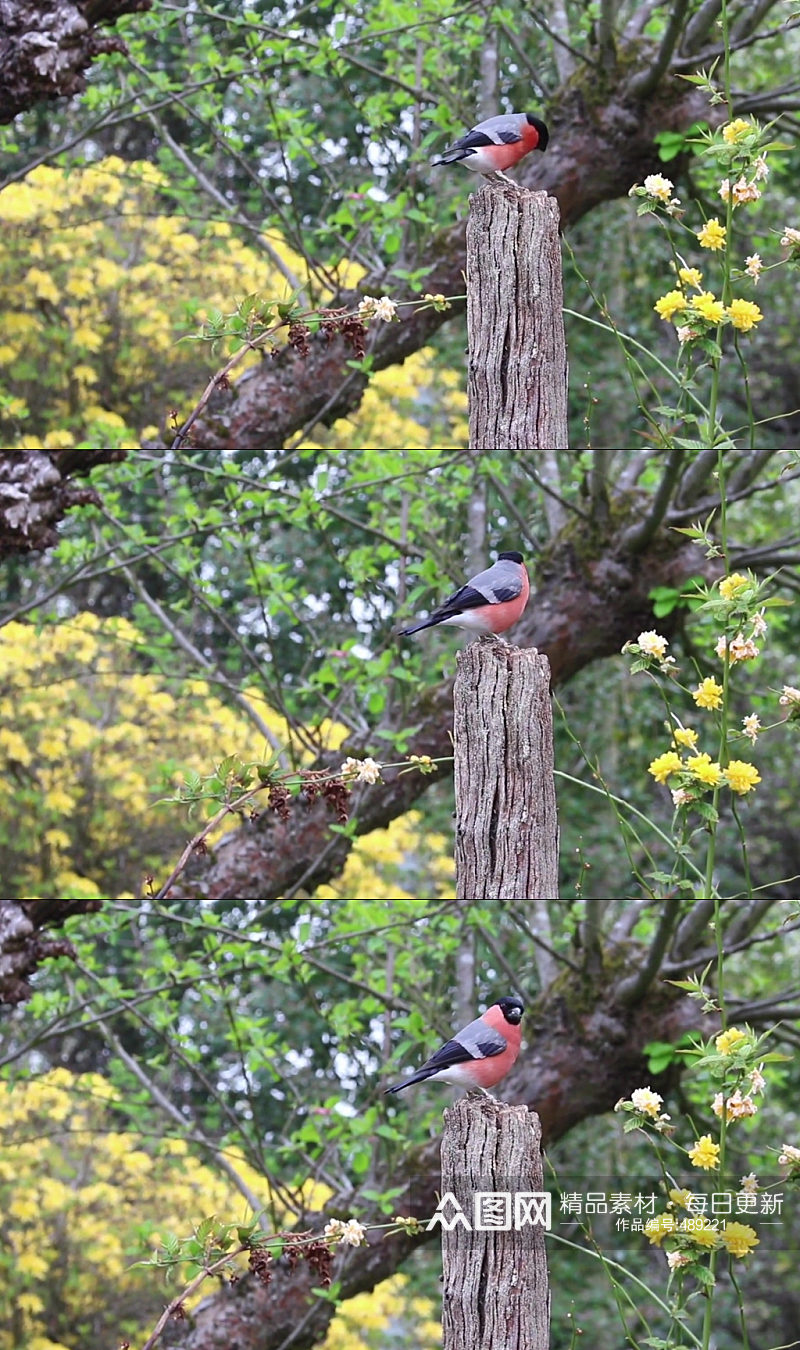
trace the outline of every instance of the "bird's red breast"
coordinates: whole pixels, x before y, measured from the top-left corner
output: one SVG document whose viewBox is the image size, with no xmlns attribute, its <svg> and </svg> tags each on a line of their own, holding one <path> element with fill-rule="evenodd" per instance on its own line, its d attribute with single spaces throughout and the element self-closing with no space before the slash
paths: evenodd
<svg viewBox="0 0 800 1350">
<path fill-rule="evenodd" d="M 503 1036 L 506 1041 L 506 1049 L 498 1055 L 471 1061 L 468 1066 L 468 1073 L 474 1083 L 487 1091 L 499 1083 L 512 1067 L 519 1055 L 521 1044 L 521 1025 L 508 1023 L 499 1005 L 492 1005 L 482 1016 L 482 1020 Z"/>
<path fill-rule="evenodd" d="M 516 623 L 524 611 L 529 597 L 530 587 L 528 574 L 524 564 L 519 564 L 522 583 L 522 588 L 519 595 L 512 600 L 488 606 L 480 612 L 484 618 L 489 632 L 497 635 L 504 632 Z M 515 1030 L 519 1033 L 519 1027 L 513 1028 L 506 1022 L 501 1011 L 499 1014 L 503 1027 L 497 1026 L 501 1030 Z"/>
</svg>

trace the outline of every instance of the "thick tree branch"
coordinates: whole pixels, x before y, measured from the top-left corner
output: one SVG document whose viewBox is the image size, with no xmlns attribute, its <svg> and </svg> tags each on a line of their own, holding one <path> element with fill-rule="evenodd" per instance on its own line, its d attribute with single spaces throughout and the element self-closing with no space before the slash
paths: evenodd
<svg viewBox="0 0 800 1350">
<path fill-rule="evenodd" d="M 91 486 L 79 486 L 69 481 L 72 475 L 86 475 L 95 465 L 124 459 L 127 452 L 123 450 L 87 451 L 11 451 L 0 451 L 0 558 L 20 553 L 45 551 L 58 541 L 56 526 L 67 512 L 78 505 L 99 504 L 100 498 Z"/>
<path fill-rule="evenodd" d="M 614 993 L 615 1001 L 622 1006 L 632 1005 L 640 1001 L 657 975 L 673 933 L 680 917 L 680 907 L 673 899 L 664 901 L 659 923 L 646 956 L 636 973 L 619 982 Z"/>
<path fill-rule="evenodd" d="M 657 55 L 648 69 L 636 73 L 628 83 L 628 95 L 639 98 L 645 98 L 656 89 L 667 70 L 682 31 L 689 0 L 675 0 L 669 18 Z"/>
<path fill-rule="evenodd" d="M 619 0 L 601 0 L 599 16 L 597 27 L 597 41 L 600 63 L 604 70 L 609 72 L 614 69 L 616 62 L 615 27 Z"/>
<path fill-rule="evenodd" d="M 72 945 L 65 939 L 46 936 L 43 929 L 62 926 L 66 919 L 73 915 L 99 910 L 102 904 L 101 900 L 0 900 L 0 1005 L 15 1005 L 28 999 L 33 991 L 29 981 L 42 962 L 57 956 L 74 956 Z"/>
<path fill-rule="evenodd" d="M 721 9 L 721 0 L 704 0 L 687 25 L 680 47 L 681 52 L 688 55 L 696 54 L 705 41 Z"/>
<path fill-rule="evenodd" d="M 632 16 L 628 21 L 623 32 L 623 40 L 627 43 L 642 33 L 655 12 L 664 4 L 664 0 L 645 0 L 645 3 L 639 3 L 634 6 Z"/>
<path fill-rule="evenodd" d="M 740 13 L 734 21 L 731 34 L 733 41 L 748 37 L 756 32 L 765 17 L 777 4 L 779 0 L 756 0 L 756 2 L 743 5 Z"/>
<path fill-rule="evenodd" d="M 680 474 L 685 451 L 672 449 L 664 469 L 660 484 L 654 495 L 650 506 L 644 519 L 628 529 L 623 537 L 623 545 L 633 553 L 641 552 L 651 541 L 663 520 Z"/>
<path fill-rule="evenodd" d="M 695 519 L 702 518 L 718 506 L 718 498 L 709 497 L 705 499 L 696 500 L 687 507 L 669 511 L 666 517 L 666 525 L 671 526 L 683 522 L 688 519 Z M 762 492 L 774 489 L 779 484 L 774 480 L 753 484 L 737 492 L 726 492 L 726 500 L 729 505 L 736 501 L 742 500 Z M 783 475 L 779 481 L 783 483 L 800 478 L 800 470 L 793 473 Z"/>
<path fill-rule="evenodd" d="M 682 477 L 680 485 L 675 497 L 675 505 L 680 508 L 693 506 L 700 492 L 716 469 L 718 461 L 718 453 L 716 449 L 706 449 L 701 451 L 689 465 Z"/>
<path fill-rule="evenodd" d="M 126 51 L 120 37 L 98 33 L 100 27 L 114 24 L 124 14 L 148 9 L 152 0 L 0 0 L 0 123 L 10 122 L 16 115 L 42 101 L 70 97 L 83 92 L 86 86 L 85 71 L 100 55 Z"/>
</svg>

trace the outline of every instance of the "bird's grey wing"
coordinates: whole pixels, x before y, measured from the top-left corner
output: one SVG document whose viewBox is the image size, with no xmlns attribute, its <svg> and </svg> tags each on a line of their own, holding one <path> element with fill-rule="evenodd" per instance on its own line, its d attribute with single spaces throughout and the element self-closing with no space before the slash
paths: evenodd
<svg viewBox="0 0 800 1350">
<path fill-rule="evenodd" d="M 522 140 L 519 115 L 503 114 L 484 120 L 473 128 L 471 134 L 478 133 L 483 133 L 488 136 L 493 144 L 512 144 Z"/>
<path fill-rule="evenodd" d="M 474 1059 L 488 1058 L 501 1054 L 507 1047 L 507 1042 L 501 1033 L 490 1026 L 482 1019 L 478 1018 L 456 1034 L 453 1040 L 464 1048 L 468 1053 L 468 1057 Z"/>
<path fill-rule="evenodd" d="M 470 579 L 465 589 L 470 589 L 480 593 L 484 598 L 481 603 L 500 603 L 518 598 L 523 586 L 519 565 L 507 559 L 500 559 L 492 566 Z"/>
</svg>

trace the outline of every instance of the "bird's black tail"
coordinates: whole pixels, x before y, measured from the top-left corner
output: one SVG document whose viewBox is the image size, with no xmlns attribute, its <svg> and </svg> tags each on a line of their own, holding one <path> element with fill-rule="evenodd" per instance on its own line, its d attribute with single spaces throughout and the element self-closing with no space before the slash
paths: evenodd
<svg viewBox="0 0 800 1350">
<path fill-rule="evenodd" d="M 420 1070 L 415 1074 L 403 1081 L 386 1089 L 384 1095 L 396 1093 L 400 1091 L 408 1086 L 425 1080 L 431 1076 L 432 1070 Z"/>
<path fill-rule="evenodd" d="M 445 151 L 443 155 L 431 161 L 431 166 L 434 167 L 459 162 L 468 157 L 470 151 L 462 149 L 452 149 L 454 150 Z"/>
<path fill-rule="evenodd" d="M 400 636 L 407 636 L 429 627 L 434 626 L 441 620 L 433 617 L 398 631 Z"/>
</svg>

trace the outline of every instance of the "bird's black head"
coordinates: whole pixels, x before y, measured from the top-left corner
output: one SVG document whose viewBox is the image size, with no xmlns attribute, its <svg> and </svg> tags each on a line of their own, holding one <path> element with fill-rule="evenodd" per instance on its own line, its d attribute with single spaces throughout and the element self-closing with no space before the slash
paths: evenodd
<svg viewBox="0 0 800 1350">
<path fill-rule="evenodd" d="M 515 996 L 511 996 L 498 999 L 497 1004 L 500 1008 L 506 1021 L 512 1025 L 519 1025 L 524 1012 L 524 1006 L 521 1000 Z"/>
<path fill-rule="evenodd" d="M 523 563 L 523 555 L 517 551 L 507 551 L 499 553 L 498 560 L 508 560 L 518 564 Z"/>
<path fill-rule="evenodd" d="M 549 141 L 549 132 L 545 123 L 540 118 L 528 112 L 525 116 L 528 123 L 535 128 L 538 134 L 538 140 L 536 148 L 541 151 L 545 150 Z"/>
</svg>

